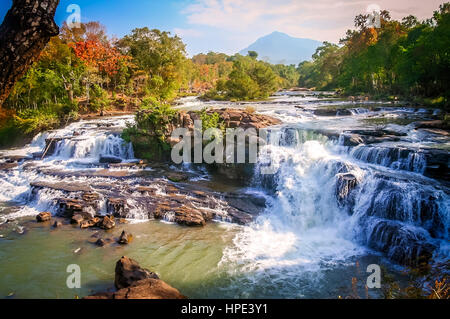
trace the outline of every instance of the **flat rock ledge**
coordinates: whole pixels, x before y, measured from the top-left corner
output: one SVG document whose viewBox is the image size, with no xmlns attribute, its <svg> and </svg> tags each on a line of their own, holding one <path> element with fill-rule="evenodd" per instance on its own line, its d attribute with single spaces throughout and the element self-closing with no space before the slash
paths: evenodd
<svg viewBox="0 0 450 319">
<path fill-rule="evenodd" d="M 101 299 L 187 299 L 187 297 L 183 295 L 175 288 L 166 283 L 159 278 L 158 275 L 148 270 L 143 268 L 133 259 L 127 257 L 123 257 L 116 263 L 115 274 L 115 288 L 118 289 L 114 292 L 104 292 L 85 297 L 84 299 L 98 300 Z"/>
</svg>

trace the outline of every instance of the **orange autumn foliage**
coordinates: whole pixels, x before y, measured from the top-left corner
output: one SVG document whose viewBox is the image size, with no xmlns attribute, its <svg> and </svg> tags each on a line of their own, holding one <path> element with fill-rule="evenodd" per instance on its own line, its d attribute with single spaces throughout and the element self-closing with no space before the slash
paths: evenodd
<svg viewBox="0 0 450 319">
<path fill-rule="evenodd" d="M 119 68 L 119 63 L 122 61 L 127 61 L 131 60 L 131 57 L 123 55 L 116 49 L 103 44 L 99 41 L 95 40 L 88 40 L 69 44 L 69 46 L 73 48 L 74 52 L 77 57 L 88 65 L 96 68 L 101 72 L 105 73 L 109 76 L 113 76 L 118 72 Z"/>
</svg>

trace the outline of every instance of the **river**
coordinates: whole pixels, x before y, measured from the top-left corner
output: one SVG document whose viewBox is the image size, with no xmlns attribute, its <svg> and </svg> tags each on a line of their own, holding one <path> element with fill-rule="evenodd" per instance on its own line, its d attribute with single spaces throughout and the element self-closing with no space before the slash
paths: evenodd
<svg viewBox="0 0 450 319">
<path fill-rule="evenodd" d="M 193 97 L 180 99 L 177 108 L 190 110 L 211 107 L 254 107 L 257 112 L 279 118 L 283 124 L 270 130 L 282 142 L 277 145 L 269 145 L 255 166 L 252 180 L 244 185 L 211 175 L 205 170 L 188 166 L 172 166 L 170 170 L 190 173 L 189 181 L 183 183 L 195 188 L 202 187 L 216 193 L 239 193 L 264 197 L 267 205 L 253 223 L 245 226 L 228 223 L 226 218 L 199 228 L 189 228 L 173 224 L 169 218 L 163 221 L 147 220 L 137 198 L 130 197 L 129 224 L 121 225 L 111 232 L 110 236 L 117 236 L 124 228 L 135 235 L 135 241 L 127 246 L 95 247 L 95 230 L 84 231 L 68 226 L 57 230 L 34 222 L 34 215 L 44 211 L 57 212 L 55 198 L 63 198 L 68 195 L 56 187 L 31 187 L 30 183 L 85 185 L 112 192 L 138 185 L 164 185 L 171 182 L 159 175 L 157 167 L 137 168 L 126 163 L 136 163 L 132 147 L 120 138 L 120 131 L 134 118 L 130 116 L 89 120 L 73 123 L 62 129 L 39 134 L 30 145 L 19 149 L 0 151 L 0 233 L 0 297 L 17 298 L 73 298 L 112 288 L 115 262 L 123 255 L 136 259 L 141 265 L 158 273 L 160 277 L 189 297 L 198 298 L 335 298 L 352 294 L 352 278 L 358 278 L 357 288 L 360 295 L 365 296 L 366 269 L 369 264 L 380 264 L 400 282 L 406 281 L 401 264 L 412 263 L 418 256 L 431 254 L 435 260 L 448 261 L 449 201 L 448 177 L 442 174 L 442 163 L 448 164 L 449 138 L 445 131 L 418 128 L 417 122 L 434 119 L 440 111 L 410 107 L 400 102 L 395 104 L 367 101 L 355 103 L 320 95 L 315 92 L 281 92 L 267 101 L 238 103 L 224 102 L 203 102 Z M 73 290 L 66 288 L 66 267 L 71 264 L 79 264 L 82 271 L 82 288 Z M 99 163 L 104 156 L 120 158 L 123 165 L 112 166 Z M 276 175 L 262 175 L 261 170 L 269 161 L 278 168 Z M 50 156 L 42 157 L 48 137 L 57 139 Z M 368 293 L 371 298 L 382 298 L 380 289 L 371 289 Z M 104 203 L 99 210 L 104 215 L 107 210 Z"/>
</svg>

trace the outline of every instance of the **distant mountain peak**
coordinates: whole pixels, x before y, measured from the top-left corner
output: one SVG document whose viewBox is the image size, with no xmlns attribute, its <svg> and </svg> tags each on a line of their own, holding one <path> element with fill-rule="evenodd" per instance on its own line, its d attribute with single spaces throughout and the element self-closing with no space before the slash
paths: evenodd
<svg viewBox="0 0 450 319">
<path fill-rule="evenodd" d="M 296 65 L 303 61 L 311 59 L 317 48 L 323 44 L 322 42 L 310 39 L 298 38 L 292 37 L 285 33 L 277 31 L 272 32 L 272 33 L 260 38 L 248 47 L 239 52 L 241 55 L 247 55 L 248 51 L 255 51 L 259 54 L 259 59 L 266 60 L 271 63 L 276 64 L 294 64 Z"/>
</svg>

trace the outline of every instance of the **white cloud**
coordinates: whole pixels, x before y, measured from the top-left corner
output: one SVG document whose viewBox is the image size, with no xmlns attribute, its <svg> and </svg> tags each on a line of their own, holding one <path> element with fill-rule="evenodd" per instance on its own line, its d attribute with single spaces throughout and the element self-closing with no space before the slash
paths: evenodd
<svg viewBox="0 0 450 319">
<path fill-rule="evenodd" d="M 174 28 L 173 33 L 174 33 L 180 37 L 183 38 L 185 38 L 190 37 L 188 38 L 196 37 L 194 38 L 202 37 L 204 34 L 205 33 L 200 30 L 191 28 L 187 29 L 178 28 Z"/>
<path fill-rule="evenodd" d="M 238 34 L 240 38 L 245 38 L 249 41 L 253 41 L 258 37 L 274 31 L 281 31 L 297 37 L 305 37 L 325 41 L 337 42 L 344 34 L 346 30 L 353 27 L 353 21 L 355 16 L 360 13 L 365 13 L 367 7 L 372 4 L 376 4 L 383 9 L 389 10 L 393 18 L 399 19 L 412 13 L 421 19 L 431 17 L 433 10 L 437 9 L 442 0 L 402 0 L 398 1 L 388 0 L 343 0 L 339 1 L 325 0 L 198 0 L 187 6 L 183 12 L 187 17 L 188 23 L 192 25 L 212 27 L 230 32 L 230 36 Z"/>
</svg>

